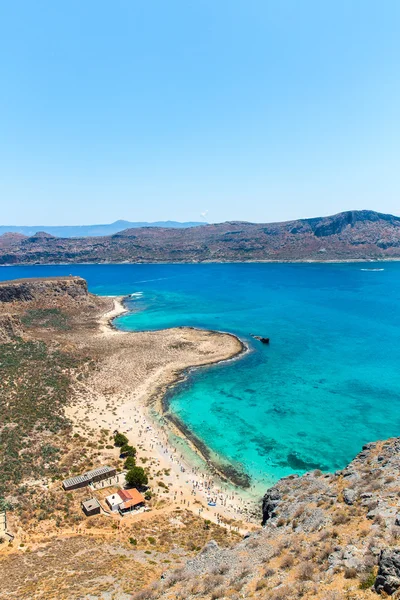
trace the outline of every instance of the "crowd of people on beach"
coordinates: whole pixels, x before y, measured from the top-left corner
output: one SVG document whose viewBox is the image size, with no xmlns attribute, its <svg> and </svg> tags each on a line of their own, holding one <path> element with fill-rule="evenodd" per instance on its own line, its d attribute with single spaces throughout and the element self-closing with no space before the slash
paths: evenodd
<svg viewBox="0 0 400 600">
<path fill-rule="evenodd" d="M 209 519 L 221 524 L 228 520 L 251 520 L 251 502 L 247 501 L 228 484 L 224 484 L 218 480 L 217 475 L 213 474 L 209 466 L 205 463 L 202 467 L 189 465 L 183 454 L 170 441 L 164 425 L 160 423 L 160 427 L 154 427 L 141 413 L 137 408 L 133 408 L 133 416 L 117 417 L 112 424 L 118 430 L 128 435 L 134 428 L 137 439 L 137 443 L 150 452 L 151 458 L 159 463 L 166 462 L 174 474 L 169 473 L 168 477 L 172 479 L 169 483 L 171 498 L 177 503 Z M 238 527 L 231 524 L 231 529 L 238 529 Z"/>
</svg>

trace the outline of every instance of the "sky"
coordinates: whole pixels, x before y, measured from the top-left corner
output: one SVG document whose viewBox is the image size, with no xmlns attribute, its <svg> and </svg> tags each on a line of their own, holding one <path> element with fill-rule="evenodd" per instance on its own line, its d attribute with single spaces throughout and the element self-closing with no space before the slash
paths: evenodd
<svg viewBox="0 0 400 600">
<path fill-rule="evenodd" d="M 136 221 L 174 220 L 219 222 L 229 220 L 267 222 L 331 214 L 344 210 L 367 208 L 400 215 L 400 1 L 394 0 L 177 0 L 0 0 L 0 225 L 47 225 L 105 223 L 121 219 Z"/>
</svg>

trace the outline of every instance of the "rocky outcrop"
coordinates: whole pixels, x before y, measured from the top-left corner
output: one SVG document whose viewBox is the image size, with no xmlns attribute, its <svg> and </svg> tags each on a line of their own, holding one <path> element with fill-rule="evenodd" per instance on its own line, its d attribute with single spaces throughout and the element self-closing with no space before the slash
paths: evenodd
<svg viewBox="0 0 400 600">
<path fill-rule="evenodd" d="M 262 507 L 263 519 L 262 521 L 263 525 L 272 518 L 276 516 L 276 510 L 279 505 L 281 498 L 281 494 L 278 488 L 271 488 L 265 495 L 263 499 Z"/>
<path fill-rule="evenodd" d="M 29 238 L 21 238 L 0 236 L 0 264 L 65 263 L 98 262 L 175 262 L 286 261 L 301 261 L 360 260 L 394 258 L 400 258 L 400 217 L 365 210 L 344 212 L 331 216 L 278 223 L 264 224 L 241 222 L 230 222 L 183 228 L 149 227 L 127 229 L 114 235 L 102 237 L 57 238 L 40 231 Z"/>
<path fill-rule="evenodd" d="M 355 600 L 374 597 L 371 587 L 383 596 L 400 594 L 400 549 L 397 545 L 400 535 L 400 437 L 385 441 L 367 444 L 346 468 L 335 473 L 324 473 L 316 469 L 304 475 L 287 477 L 268 490 L 263 499 L 263 529 L 246 535 L 234 548 L 219 548 L 214 543 L 180 569 L 179 580 L 183 583 L 176 583 L 173 573 L 166 578 L 165 583 L 153 597 L 165 600 L 175 597 L 210 599 L 210 585 L 217 585 L 215 597 L 232 597 L 226 592 L 232 589 L 239 590 L 242 598 L 253 597 L 260 600 L 339 599 L 350 597 Z M 173 596 L 168 590 L 174 580 Z M 208 582 L 202 588 L 199 582 Z M 197 594 L 190 594 L 194 588 Z"/>
<path fill-rule="evenodd" d="M 400 587 L 400 548 L 387 548 L 382 551 L 379 558 L 379 568 L 374 587 L 377 592 L 384 592 L 389 595 L 393 595 Z"/>
<path fill-rule="evenodd" d="M 364 508 L 366 518 L 375 522 L 385 522 L 388 528 L 396 525 L 399 514 L 399 505 L 394 500 L 399 483 L 400 461 L 400 438 L 395 438 L 389 441 L 366 444 L 362 450 L 346 468 L 333 474 L 324 474 L 317 470 L 306 474 L 301 477 L 292 476 L 282 479 L 264 495 L 262 507 L 264 524 L 268 522 L 276 523 L 280 518 L 289 523 L 296 522 L 297 526 L 308 529 L 312 520 L 316 521 L 318 512 L 321 517 L 321 523 L 333 522 L 331 512 L 314 510 L 304 521 L 304 515 L 308 514 L 310 505 L 318 506 L 333 501 L 350 507 L 355 506 Z"/>
<path fill-rule="evenodd" d="M 71 277 L 40 278 L 24 279 L 0 282 L 0 303 L 4 303 L 27 302 L 37 300 L 43 301 L 49 298 L 59 299 L 65 297 L 76 300 L 85 300 L 88 296 L 87 284 L 85 280 L 79 277 Z"/>
</svg>

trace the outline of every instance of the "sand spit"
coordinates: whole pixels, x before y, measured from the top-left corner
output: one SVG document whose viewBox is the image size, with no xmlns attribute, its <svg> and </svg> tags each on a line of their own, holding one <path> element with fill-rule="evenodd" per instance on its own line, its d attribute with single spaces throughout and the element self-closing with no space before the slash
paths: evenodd
<svg viewBox="0 0 400 600">
<path fill-rule="evenodd" d="M 183 327 L 159 331 L 125 332 L 114 328 L 113 319 L 127 311 L 121 297 L 113 298 L 113 307 L 100 317 L 98 330 L 89 339 L 90 346 L 99 355 L 99 368 L 84 382 L 76 382 L 76 399 L 67 411 L 67 416 L 73 421 L 76 431 L 84 432 L 85 428 L 100 428 L 120 431 L 126 434 L 132 444 L 137 447 L 141 458 L 155 470 L 170 473 L 165 479 L 169 489 L 164 491 L 166 501 L 188 509 L 215 522 L 228 521 L 245 521 L 236 525 L 241 532 L 249 527 L 254 508 L 253 503 L 232 482 L 243 483 L 235 469 L 230 472 L 218 471 L 206 450 L 177 420 L 168 415 L 163 415 L 163 399 L 167 391 L 191 369 L 231 359 L 247 350 L 239 339 L 230 334 Z M 210 500 L 216 506 L 209 506 Z"/>
</svg>

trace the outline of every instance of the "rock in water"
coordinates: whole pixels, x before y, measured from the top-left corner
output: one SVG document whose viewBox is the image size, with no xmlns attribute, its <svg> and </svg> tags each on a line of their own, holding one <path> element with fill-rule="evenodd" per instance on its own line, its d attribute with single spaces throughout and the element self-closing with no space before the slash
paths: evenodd
<svg viewBox="0 0 400 600">
<path fill-rule="evenodd" d="M 270 338 L 268 337 L 264 337 L 257 335 L 255 335 L 251 334 L 253 338 L 259 341 L 264 344 L 269 344 L 270 340 Z"/>
</svg>

